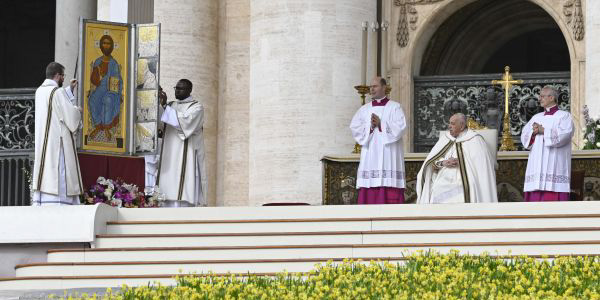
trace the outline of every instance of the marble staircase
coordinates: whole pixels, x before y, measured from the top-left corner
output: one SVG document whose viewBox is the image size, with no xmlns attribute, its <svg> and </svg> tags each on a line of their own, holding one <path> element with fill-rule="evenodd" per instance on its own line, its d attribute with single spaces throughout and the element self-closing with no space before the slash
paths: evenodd
<svg viewBox="0 0 600 300">
<path fill-rule="evenodd" d="M 174 276 L 181 274 L 231 273 L 272 275 L 285 270 L 289 272 L 308 272 L 316 264 L 328 262 L 339 263 L 344 259 L 381 260 L 402 264 L 405 255 L 415 251 L 432 249 L 444 253 L 457 249 L 463 253 L 478 254 L 487 252 L 493 255 L 527 255 L 539 258 L 566 255 L 600 255 L 600 202 L 567 202 L 563 203 L 515 203 L 436 205 L 316 206 L 129 209 L 119 209 L 117 219 L 106 223 L 105 230 L 96 235 L 91 247 L 48 250 L 47 261 L 16 265 L 16 277 L 0 278 L 0 290 L 49 289 L 60 289 L 146 285 L 150 282 L 174 284 Z"/>
</svg>

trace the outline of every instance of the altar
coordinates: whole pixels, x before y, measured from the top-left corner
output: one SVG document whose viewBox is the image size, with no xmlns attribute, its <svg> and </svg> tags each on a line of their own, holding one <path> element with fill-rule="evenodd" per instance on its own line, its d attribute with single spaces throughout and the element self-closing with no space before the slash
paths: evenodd
<svg viewBox="0 0 600 300">
<path fill-rule="evenodd" d="M 322 205 L 344 205 L 357 204 L 358 193 L 356 187 L 356 175 L 360 158 L 360 154 L 350 154 L 346 155 L 329 155 L 322 158 L 323 194 Z M 527 164 L 528 151 L 499 151 L 498 156 L 498 167 L 496 174 L 498 197 L 499 202 L 523 202 L 523 189 L 524 177 Z M 595 200 L 600 199 L 600 151 L 574 150 L 572 156 L 572 177 L 580 183 L 572 181 L 572 191 L 577 194 L 576 198 L 587 200 Z M 405 153 L 406 186 L 405 191 L 405 198 L 408 203 L 415 203 L 417 197 L 415 187 L 417 175 L 428 153 Z M 580 176 L 584 177 L 582 181 L 575 179 Z"/>
</svg>

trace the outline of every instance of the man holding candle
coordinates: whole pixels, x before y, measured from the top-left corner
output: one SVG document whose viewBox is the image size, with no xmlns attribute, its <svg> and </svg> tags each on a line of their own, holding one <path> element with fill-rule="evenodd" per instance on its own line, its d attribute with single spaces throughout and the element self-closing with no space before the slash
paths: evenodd
<svg viewBox="0 0 600 300">
<path fill-rule="evenodd" d="M 404 203 L 405 178 L 402 137 L 406 128 L 406 121 L 404 113 L 399 103 L 389 100 L 385 94 L 387 84 L 385 78 L 375 77 L 370 88 L 371 102 L 362 106 L 353 117 L 350 126 L 354 139 L 362 146 L 360 162 L 357 177 L 357 187 L 359 191 L 358 204 L 399 204 Z"/>
</svg>

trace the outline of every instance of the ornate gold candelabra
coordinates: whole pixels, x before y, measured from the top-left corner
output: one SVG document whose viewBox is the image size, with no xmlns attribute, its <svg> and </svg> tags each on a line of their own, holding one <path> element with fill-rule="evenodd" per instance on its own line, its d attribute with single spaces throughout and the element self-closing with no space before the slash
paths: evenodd
<svg viewBox="0 0 600 300">
<path fill-rule="evenodd" d="M 501 146 L 499 150 L 502 151 L 512 151 L 516 150 L 510 131 L 509 105 L 509 94 L 511 89 L 514 84 L 522 84 L 524 80 L 514 80 L 510 72 L 510 67 L 506 65 L 504 74 L 501 80 L 492 80 L 492 84 L 496 85 L 497 84 L 501 85 L 504 89 L 505 97 L 505 109 L 503 121 L 503 129 Z"/>
<path fill-rule="evenodd" d="M 358 92 L 361 98 L 361 106 L 365 104 L 365 98 L 370 89 L 370 87 L 366 85 L 359 85 L 354 87 Z M 360 154 L 361 152 L 361 145 L 360 145 L 357 143 L 355 143 L 354 149 L 352 153 L 355 154 Z"/>
</svg>

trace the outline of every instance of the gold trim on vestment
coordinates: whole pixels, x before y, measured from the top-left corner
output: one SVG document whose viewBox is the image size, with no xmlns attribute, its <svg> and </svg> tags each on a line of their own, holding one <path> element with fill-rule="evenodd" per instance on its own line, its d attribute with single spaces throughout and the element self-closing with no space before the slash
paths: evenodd
<svg viewBox="0 0 600 300">
<path fill-rule="evenodd" d="M 82 180 L 81 179 L 80 168 L 78 160 L 78 156 L 77 153 L 73 136 L 73 133 L 69 131 L 72 143 L 73 152 L 76 164 L 77 169 L 78 181 L 79 186 L 80 194 L 83 194 Z M 65 166 L 66 168 L 66 163 Z M 68 190 L 67 193 L 68 195 Z"/>
<path fill-rule="evenodd" d="M 38 179 L 37 190 L 41 192 L 41 187 L 44 169 L 46 152 L 47 148 L 47 144 L 50 126 L 51 125 L 52 109 L 52 103 L 53 97 L 56 91 L 59 87 L 55 87 L 50 94 L 48 108 L 47 119 L 44 137 L 43 149 L 42 150 L 40 165 L 40 169 L 38 175 Z"/>
<path fill-rule="evenodd" d="M 178 196 L 177 200 L 181 200 L 182 197 L 183 187 L 185 179 L 186 164 L 187 160 L 188 143 L 188 139 L 187 138 L 184 142 L 184 146 L 182 164 L 180 179 L 179 187 Z"/>
<path fill-rule="evenodd" d="M 425 164 L 423 168 L 422 180 L 422 184 L 421 188 L 422 190 L 425 183 L 425 179 L 426 171 L 430 164 L 446 154 L 447 152 L 455 142 L 456 141 L 449 141 L 440 151 L 429 160 L 425 162 Z"/>
<path fill-rule="evenodd" d="M 161 147 L 159 159 L 158 169 L 157 176 L 155 184 L 155 186 L 158 186 L 159 184 L 161 172 L 161 168 L 163 157 L 164 144 L 166 135 L 167 124 L 165 122 L 163 125 L 163 134 L 161 143 Z"/>
<path fill-rule="evenodd" d="M 459 165 L 463 187 L 464 195 L 464 199 L 465 203 L 470 203 L 469 183 L 467 175 L 466 170 L 464 155 L 462 147 L 462 142 L 458 142 L 460 143 L 456 143 L 458 160 L 459 160 Z"/>
</svg>

